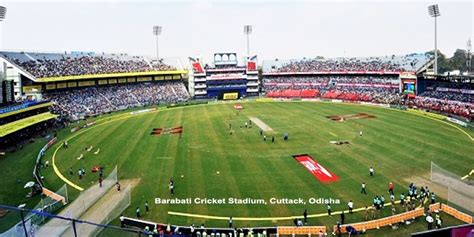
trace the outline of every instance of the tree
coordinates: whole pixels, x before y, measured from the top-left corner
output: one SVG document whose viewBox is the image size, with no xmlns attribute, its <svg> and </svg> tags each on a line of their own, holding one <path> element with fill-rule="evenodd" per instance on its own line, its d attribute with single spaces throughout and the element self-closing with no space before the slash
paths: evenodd
<svg viewBox="0 0 474 237">
<path fill-rule="evenodd" d="M 445 72 L 456 70 L 460 70 L 462 72 L 466 71 L 467 69 L 466 63 L 467 59 L 467 55 L 466 51 L 461 49 L 457 49 L 454 54 L 451 58 L 448 58 L 438 50 L 438 73 L 441 74 Z M 425 53 L 425 55 L 429 55 L 432 59 L 434 56 L 434 50 Z"/>
<path fill-rule="evenodd" d="M 467 61 L 467 50 L 457 49 L 454 54 L 450 59 L 449 61 L 450 61 L 451 68 L 453 68 L 453 70 L 459 70 L 462 72 L 467 71 L 466 61 Z"/>
</svg>

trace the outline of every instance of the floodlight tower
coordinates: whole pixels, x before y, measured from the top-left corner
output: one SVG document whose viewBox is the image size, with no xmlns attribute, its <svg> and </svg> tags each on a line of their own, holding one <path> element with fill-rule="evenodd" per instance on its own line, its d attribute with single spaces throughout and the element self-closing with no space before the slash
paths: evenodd
<svg viewBox="0 0 474 237">
<path fill-rule="evenodd" d="M 472 70 L 471 69 L 472 63 L 471 59 L 472 61 L 472 56 L 471 49 L 472 51 L 471 39 L 469 38 L 467 42 L 467 59 L 466 61 L 467 71 L 469 75 Z"/>
<path fill-rule="evenodd" d="M 244 32 L 247 38 L 247 56 L 249 56 L 250 55 L 249 50 L 249 36 L 252 32 L 252 26 L 250 25 L 245 25 L 244 28 Z"/>
<path fill-rule="evenodd" d="M 155 26 L 153 26 L 153 33 L 156 37 L 156 55 L 158 61 L 159 59 L 159 43 L 158 38 L 160 34 L 161 36 L 162 31 L 162 27 L 157 25 Z"/>
<path fill-rule="evenodd" d="M 428 8 L 429 15 L 435 19 L 435 53 L 434 69 L 434 73 L 435 75 L 438 74 L 438 65 L 437 58 L 438 60 L 437 43 L 437 17 L 441 16 L 440 15 L 440 13 L 439 8 L 437 4 L 433 4 L 435 5 L 430 5 Z"/>
<path fill-rule="evenodd" d="M 0 49 L 4 48 L 2 46 L 1 38 L 3 34 L 2 29 L 2 25 L 1 25 L 6 16 L 6 14 L 7 8 L 3 6 L 0 6 Z M 6 67 L 3 66 L 5 65 L 0 65 L 0 87 L 1 85 L 3 80 L 5 80 L 5 75 Z"/>
<path fill-rule="evenodd" d="M 4 18 L 5 20 L 7 8 L 3 6 L 0 6 L 0 24 L 1 24 L 2 21 L 3 23 Z M 0 25 L 0 38 L 2 34 L 1 29 L 2 26 Z M 2 48 L 1 41 L 0 42 L 0 49 Z"/>
<path fill-rule="evenodd" d="M 7 8 L 3 6 L 0 6 L 0 21 L 3 21 L 5 19 Z"/>
</svg>

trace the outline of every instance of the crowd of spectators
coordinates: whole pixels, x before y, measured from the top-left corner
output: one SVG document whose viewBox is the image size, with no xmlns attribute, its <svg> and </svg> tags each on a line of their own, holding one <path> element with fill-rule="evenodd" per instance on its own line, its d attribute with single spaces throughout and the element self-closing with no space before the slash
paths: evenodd
<svg viewBox="0 0 474 237">
<path fill-rule="evenodd" d="M 285 77 L 287 76 L 271 77 L 267 77 L 263 79 L 263 90 L 271 97 L 299 97 L 301 91 L 315 90 L 317 97 L 328 99 L 337 99 L 349 101 L 361 101 L 386 104 L 401 104 L 405 103 L 409 106 L 463 117 L 469 119 L 473 119 L 474 103 L 474 96 L 469 93 L 472 91 L 471 84 L 443 85 L 443 88 L 430 87 L 414 99 L 408 100 L 404 95 L 399 92 L 399 81 L 397 76 L 333 76 L 321 75 L 323 76 Z"/>
<path fill-rule="evenodd" d="M 425 91 L 418 95 L 415 100 L 409 102 L 411 106 L 419 108 L 457 116 L 463 117 L 469 120 L 473 120 L 474 108 L 474 86 L 472 83 L 464 82 L 466 83 L 443 81 L 427 81 L 428 85 Z"/>
<path fill-rule="evenodd" d="M 468 82 L 460 83 L 462 82 L 438 81 L 426 81 L 427 86 L 425 91 L 418 96 L 434 98 L 442 100 L 458 101 L 463 102 L 470 103 L 474 103 L 474 84 Z"/>
<path fill-rule="evenodd" d="M 321 93 L 321 98 L 330 99 L 337 99 L 351 101 L 360 101 L 376 103 L 381 104 L 400 104 L 402 100 L 403 96 L 399 93 L 397 88 L 389 88 L 373 87 L 375 88 L 367 87 L 341 87 L 337 86 L 325 91 L 324 93 Z"/>
<path fill-rule="evenodd" d="M 401 65 L 392 61 L 388 60 L 383 60 L 380 58 L 369 58 L 364 60 L 356 58 L 349 58 L 327 59 L 305 59 L 297 61 L 293 61 L 286 64 L 276 70 L 278 72 L 301 72 L 324 71 L 404 71 Z"/>
<path fill-rule="evenodd" d="M 442 99 L 439 99 L 427 97 L 423 97 L 419 96 L 412 100 L 408 101 L 408 106 L 413 107 L 443 113 L 450 115 L 456 115 L 467 119 L 472 121 L 474 118 L 474 103 L 467 103 Z"/>
<path fill-rule="evenodd" d="M 301 77 L 272 77 L 263 79 L 263 85 L 266 92 L 271 94 L 274 92 L 289 90 L 316 90 L 319 97 L 330 99 L 336 99 L 360 101 L 364 101 L 377 103 L 398 104 L 402 96 L 399 93 L 397 77 L 391 76 L 329 76 L 325 75 L 323 76 Z"/>
<path fill-rule="evenodd" d="M 176 69 L 174 67 L 167 65 L 160 61 L 152 63 L 148 62 L 142 57 L 124 58 L 108 56 L 95 56 L 87 55 L 76 57 L 71 57 L 64 55 L 60 58 L 48 58 L 34 59 L 27 61 L 21 61 L 15 58 L 10 58 L 13 62 L 27 71 L 37 78 L 51 77 L 81 75 L 96 74 L 115 73 L 138 72 L 151 71 L 172 70 Z"/>
<path fill-rule="evenodd" d="M 433 91 L 429 90 L 431 91 L 425 91 L 418 96 L 425 97 L 433 98 L 441 100 L 457 101 L 469 103 L 474 103 L 474 95 L 473 95 L 466 93 L 453 92 L 445 91 Z"/>
<path fill-rule="evenodd" d="M 114 111 L 121 110 L 133 107 L 150 105 L 155 104 L 174 103 L 189 100 L 189 94 L 182 82 L 154 82 L 152 83 L 141 83 L 120 85 L 99 87 L 89 87 L 73 90 L 55 92 L 46 94 L 44 98 L 55 102 L 52 108 L 54 113 L 59 114 L 64 118 L 71 120 L 77 120 L 89 116 L 93 116 Z"/>
<path fill-rule="evenodd" d="M 399 86 L 398 77 L 390 76 L 333 76 L 323 75 L 321 76 L 312 76 L 294 77 L 283 76 L 275 77 L 268 77 L 263 79 L 263 83 L 266 88 L 271 90 L 273 86 L 284 85 L 320 85 L 326 88 L 328 85 L 343 84 L 364 84 L 368 86 L 379 85 L 389 86 L 394 85 Z"/>
</svg>

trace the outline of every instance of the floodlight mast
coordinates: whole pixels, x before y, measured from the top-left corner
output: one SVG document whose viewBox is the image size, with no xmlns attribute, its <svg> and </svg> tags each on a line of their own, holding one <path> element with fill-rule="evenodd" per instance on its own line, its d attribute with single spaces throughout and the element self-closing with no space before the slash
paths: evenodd
<svg viewBox="0 0 474 237">
<path fill-rule="evenodd" d="M 438 62 L 437 36 L 437 19 L 440 15 L 440 13 L 439 8 L 437 4 L 433 4 L 435 5 L 430 5 L 428 8 L 429 15 L 435 19 L 435 46 L 434 57 L 435 55 L 434 64 L 434 74 L 437 75 L 438 73 Z"/>
<path fill-rule="evenodd" d="M 158 39 L 162 32 L 162 27 L 157 25 L 153 26 L 153 33 L 156 37 L 156 55 L 158 61 L 159 59 L 159 41 Z"/>
<path fill-rule="evenodd" d="M 244 32 L 246 36 L 247 40 L 247 56 L 251 55 L 250 54 L 249 51 L 249 36 L 252 32 L 252 26 L 250 25 L 245 25 L 244 28 Z"/>
<path fill-rule="evenodd" d="M 467 47 L 467 58 L 466 62 L 467 70 L 468 74 L 470 74 L 472 65 L 472 61 L 471 63 L 472 58 L 471 49 L 472 51 L 471 39 L 469 38 L 466 45 Z"/>
<path fill-rule="evenodd" d="M 0 6 L 0 24 L 2 23 L 6 16 L 7 8 L 3 6 Z M 0 65 L 0 87 L 3 80 L 5 80 L 5 74 L 6 68 L 2 65 Z M 0 39 L 2 36 L 3 31 L 2 33 L 1 24 L 0 27 Z M 0 49 L 4 48 L 3 47 L 0 40 Z"/>
<path fill-rule="evenodd" d="M 0 21 L 3 21 L 5 19 L 6 15 L 7 8 L 3 6 L 0 6 Z"/>
<path fill-rule="evenodd" d="M 3 6 L 0 6 L 0 22 L 1 22 L 5 19 L 7 10 L 7 8 Z M 2 47 L 2 45 L 0 45 L 0 50 Z M 0 34 L 2 33 L 1 31 Z"/>
</svg>

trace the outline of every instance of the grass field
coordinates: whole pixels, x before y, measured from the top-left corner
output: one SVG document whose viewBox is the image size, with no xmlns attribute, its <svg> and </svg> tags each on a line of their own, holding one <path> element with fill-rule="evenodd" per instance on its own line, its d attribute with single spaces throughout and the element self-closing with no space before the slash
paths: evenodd
<svg viewBox="0 0 474 237">
<path fill-rule="evenodd" d="M 322 103 L 288 102 L 258 103 L 243 103 L 244 109 L 238 114 L 231 103 L 200 106 L 180 107 L 126 118 L 96 126 L 70 140 L 68 149 L 61 149 L 57 152 L 56 163 L 61 173 L 72 182 L 84 188 L 97 184 L 98 176 L 89 172 L 81 181 L 76 174 L 80 167 L 89 171 L 95 165 L 106 166 L 106 175 L 117 165 L 120 180 L 139 179 L 139 183 L 132 192 L 132 206 L 123 214 L 134 217 L 136 207 L 140 207 L 143 215 L 145 199 L 150 203 L 151 212 L 144 214 L 144 219 L 165 223 L 184 225 L 204 223 L 208 226 L 227 226 L 227 220 L 213 220 L 169 215 L 168 211 L 227 217 L 284 217 L 302 214 L 305 208 L 311 214 L 326 213 L 326 205 L 197 205 L 154 205 L 154 198 L 248 198 L 268 200 L 272 198 L 325 198 L 340 199 L 341 205 L 332 205 L 333 212 L 347 208 L 347 202 L 352 199 L 356 208 L 371 205 L 374 195 L 384 195 L 388 201 L 387 187 L 390 181 L 394 182 L 396 195 L 406 191 L 410 177 L 429 175 L 431 161 L 461 176 L 465 175 L 474 168 L 474 146 L 470 138 L 455 128 L 431 119 L 400 111 L 357 105 Z M 321 183 L 301 165 L 293 159 L 292 154 L 310 154 L 318 162 L 340 177 L 335 183 Z M 276 140 L 273 144 L 268 140 L 264 142 L 257 127 L 241 128 L 250 116 L 257 117 L 275 131 L 266 137 L 275 136 Z M 26 193 L 22 188 L 7 189 L 3 185 L 0 189 L 0 203 L 18 205 L 17 193 Z M 233 221 L 238 226 L 257 226 L 291 225 L 293 220 L 266 221 Z M 18 154 L 0 161 L 0 171 L 6 171 L 5 165 L 20 167 L 27 165 L 30 161 Z M 174 135 L 150 136 L 151 129 L 181 126 L 185 127 L 182 137 Z M 355 114 L 366 113 L 377 118 L 351 120 L 340 122 L 332 121 L 325 116 Z M 44 171 L 46 186 L 54 190 L 64 184 L 50 168 Z M 334 216 L 310 219 L 308 224 L 333 226 L 339 218 Z M 362 213 L 346 215 L 346 223 L 362 221 Z M 171 177 L 175 179 L 175 195 L 171 196 L 168 190 L 168 182 Z M 339 146 L 330 144 L 330 140 L 347 140 L 351 144 Z M 35 156 L 42 145 L 35 144 L 26 149 Z M 72 135 L 67 129 L 59 132 L 60 140 Z M 367 183 L 367 195 L 360 194 L 361 182 Z M 14 172 L 3 176 L 9 178 L 6 184 L 13 184 Z M 368 170 L 371 165 L 375 168 L 375 177 L 369 177 Z M 69 196 L 75 198 L 79 192 L 69 187 Z M 289 141 L 282 141 L 282 135 L 285 131 L 289 133 Z M 460 224 L 446 216 L 445 224 Z M 45 158 L 51 159 L 55 146 L 47 152 Z M 424 230 L 424 223 L 420 222 L 413 228 Z M 409 233 L 412 229 L 405 231 L 397 230 L 401 237 Z M 90 145 L 95 146 L 91 152 L 83 150 Z M 86 156 L 83 160 L 75 159 L 82 153 Z M 91 154 L 100 147 L 100 155 Z M 233 128 L 233 135 L 229 131 L 229 122 Z M 70 167 L 75 175 L 68 175 Z M 364 136 L 358 136 L 361 129 Z M 472 137 L 473 131 L 467 131 Z"/>
</svg>

